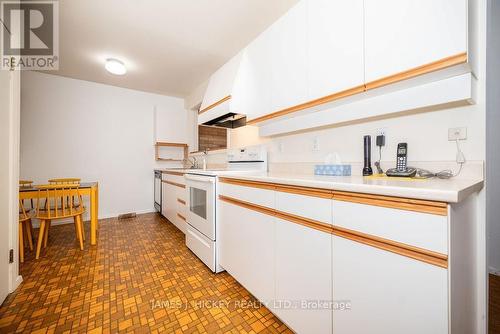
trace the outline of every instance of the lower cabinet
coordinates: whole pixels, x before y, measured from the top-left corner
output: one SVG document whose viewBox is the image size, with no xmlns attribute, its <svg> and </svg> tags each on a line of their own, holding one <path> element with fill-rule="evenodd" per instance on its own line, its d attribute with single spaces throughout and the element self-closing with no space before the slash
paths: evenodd
<svg viewBox="0 0 500 334">
<path fill-rule="evenodd" d="M 350 306 L 346 309 L 336 309 L 333 313 L 333 331 L 337 334 L 355 334 L 359 333 L 384 334 L 404 333 L 409 334 L 433 333 L 437 334 L 448 333 L 448 273 L 446 269 L 333 235 L 333 298 L 335 302 L 344 302 Z"/>
<path fill-rule="evenodd" d="M 186 233 L 186 227 L 185 221 L 180 218 L 177 214 L 182 212 L 179 211 L 180 207 L 179 208 L 180 203 L 176 200 L 179 198 L 185 198 L 185 196 L 179 197 L 186 189 L 164 182 L 162 184 L 162 215 L 166 218 L 184 233 Z"/>
<path fill-rule="evenodd" d="M 276 218 L 275 257 L 276 274 L 275 281 L 276 288 L 275 295 L 275 302 L 272 309 L 276 315 L 297 333 L 332 333 L 332 239 L 331 234 Z"/>
<path fill-rule="evenodd" d="M 219 244 L 220 264 L 228 272 L 257 298 L 263 302 L 271 302 L 274 298 L 274 217 L 219 200 L 219 214 L 218 218 L 219 228 Z"/>
</svg>

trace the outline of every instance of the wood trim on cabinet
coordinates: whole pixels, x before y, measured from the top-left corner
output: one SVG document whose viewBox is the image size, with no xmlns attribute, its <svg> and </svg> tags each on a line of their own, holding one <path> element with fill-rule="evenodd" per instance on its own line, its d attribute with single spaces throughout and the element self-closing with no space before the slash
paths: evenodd
<svg viewBox="0 0 500 334">
<path fill-rule="evenodd" d="M 314 107 L 320 105 L 328 103 L 343 98 L 361 93 L 365 91 L 365 86 L 361 85 L 339 92 L 326 96 L 313 100 L 277 111 L 251 120 L 247 120 L 247 124 L 250 125 L 258 123 L 282 116 L 302 110 Z"/>
<path fill-rule="evenodd" d="M 448 268 L 448 257 L 447 255 L 424 249 L 417 247 L 394 241 L 343 228 L 334 225 L 333 230 L 333 235 L 337 236 L 357 242 L 390 252 L 407 257 L 444 268 Z"/>
<path fill-rule="evenodd" d="M 162 180 L 163 183 L 165 183 L 185 189 L 186 186 L 185 185 L 170 181 Z"/>
<path fill-rule="evenodd" d="M 219 195 L 219 199 L 223 201 L 255 211 L 284 220 L 314 229 L 324 232 L 328 233 L 332 233 L 332 225 L 311 219 L 291 214 L 277 210 L 244 201 L 223 195 Z"/>
<path fill-rule="evenodd" d="M 247 120 L 247 124 L 250 125 L 256 124 L 299 111 L 338 100 L 347 97 L 361 93 L 384 86 L 395 83 L 422 75 L 440 70 L 467 62 L 468 56 L 466 52 L 448 57 L 389 76 L 366 83 L 363 85 L 358 86 L 323 97 L 300 104 L 249 120 Z"/>
<path fill-rule="evenodd" d="M 280 211 L 222 195 L 219 195 L 219 199 L 225 202 L 281 219 L 323 232 L 364 244 L 423 262 L 444 268 L 448 268 L 448 256 L 444 254 L 424 249 L 399 242 L 375 236 L 333 225 L 328 224 L 314 220 L 287 213 Z"/>
<path fill-rule="evenodd" d="M 166 171 L 163 173 L 170 175 L 180 176 L 184 176 L 185 173 L 181 172 L 170 171 Z"/>
<path fill-rule="evenodd" d="M 177 213 L 177 216 L 181 219 L 185 221 L 186 221 L 186 218 L 182 215 L 179 213 Z"/>
<path fill-rule="evenodd" d="M 270 190 L 275 190 L 276 188 L 275 184 L 265 182 L 253 181 L 245 180 L 220 177 L 218 181 L 223 183 L 235 185 L 240 186 L 256 188 Z"/>
<path fill-rule="evenodd" d="M 387 196 L 345 192 L 333 191 L 333 198 L 334 200 L 350 202 L 375 206 L 378 206 L 395 209 L 425 213 L 444 216 L 448 216 L 448 207 L 447 203 L 424 200 L 412 199 Z"/>
<path fill-rule="evenodd" d="M 443 202 L 387 196 L 338 191 L 326 189 L 297 186 L 265 182 L 244 180 L 228 178 L 220 178 L 219 181 L 225 183 L 240 186 L 251 187 L 290 193 L 307 196 L 323 198 L 356 203 L 402 210 L 418 212 L 446 216 L 448 215 L 448 204 Z"/>
<path fill-rule="evenodd" d="M 182 203 L 180 204 L 186 205 L 186 202 L 183 200 L 179 198 L 177 198 L 177 202 Z"/>
<path fill-rule="evenodd" d="M 198 114 L 201 114 L 205 112 L 230 99 L 231 99 L 231 95 L 229 95 L 223 98 L 218 101 L 217 101 L 203 109 L 198 112 Z"/>
<path fill-rule="evenodd" d="M 312 197 L 316 197 L 328 199 L 333 199 L 333 192 L 332 190 L 317 188 L 304 187 L 298 186 L 288 185 L 276 184 L 275 186 L 276 191 L 290 193 L 294 194 L 307 196 Z"/>
<path fill-rule="evenodd" d="M 374 89 L 391 84 L 412 78 L 425 74 L 440 70 L 467 62 L 467 53 L 465 52 L 459 54 L 444 58 L 421 66 L 376 80 L 366 83 L 366 90 Z"/>
<path fill-rule="evenodd" d="M 248 209 L 272 216 L 275 216 L 275 210 L 262 206 L 244 201 L 243 201 L 226 196 L 222 195 L 219 195 L 219 199 L 225 202 L 239 206 Z"/>
</svg>

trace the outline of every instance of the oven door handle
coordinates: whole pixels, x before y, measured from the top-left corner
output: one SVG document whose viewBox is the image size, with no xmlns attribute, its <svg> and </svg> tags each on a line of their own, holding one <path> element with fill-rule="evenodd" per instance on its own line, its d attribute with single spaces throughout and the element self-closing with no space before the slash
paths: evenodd
<svg viewBox="0 0 500 334">
<path fill-rule="evenodd" d="M 190 174 L 185 174 L 185 179 L 188 181 L 194 181 L 206 183 L 215 183 L 215 177 L 208 177 L 198 176 Z"/>
</svg>

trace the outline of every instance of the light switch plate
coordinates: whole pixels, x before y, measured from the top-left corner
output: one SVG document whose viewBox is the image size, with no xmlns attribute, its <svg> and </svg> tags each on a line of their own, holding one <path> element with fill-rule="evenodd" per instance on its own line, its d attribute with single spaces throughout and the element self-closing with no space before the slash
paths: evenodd
<svg viewBox="0 0 500 334">
<path fill-rule="evenodd" d="M 316 136 L 313 140 L 312 147 L 312 151 L 319 151 L 319 140 Z"/>
<path fill-rule="evenodd" d="M 466 140 L 467 138 L 467 128 L 465 127 L 459 127 L 455 128 L 449 128 L 448 131 L 448 139 L 449 141 L 462 140 Z"/>
</svg>

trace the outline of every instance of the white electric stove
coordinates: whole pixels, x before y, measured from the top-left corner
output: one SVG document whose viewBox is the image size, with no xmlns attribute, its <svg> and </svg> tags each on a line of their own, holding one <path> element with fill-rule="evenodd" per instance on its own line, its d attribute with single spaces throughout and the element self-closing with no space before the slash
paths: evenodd
<svg viewBox="0 0 500 334">
<path fill-rule="evenodd" d="M 234 149 L 229 150 L 227 154 L 227 168 L 221 169 L 191 170 L 185 174 L 186 185 L 188 194 L 187 201 L 188 212 L 187 217 L 186 245 L 192 251 L 214 272 L 218 273 L 224 270 L 218 263 L 217 230 L 217 217 L 218 175 L 223 174 L 264 172 L 268 169 L 267 156 L 267 150 L 262 146 L 255 146 L 251 147 Z"/>
</svg>

